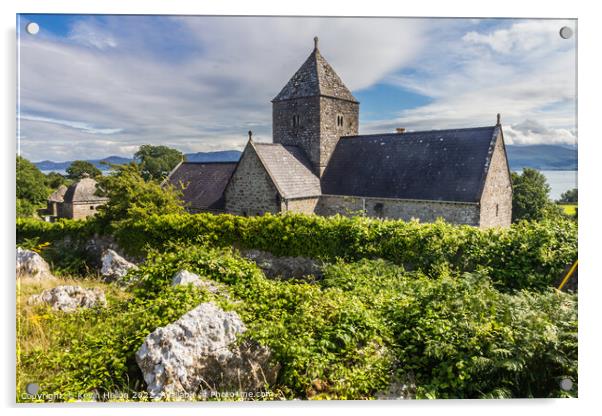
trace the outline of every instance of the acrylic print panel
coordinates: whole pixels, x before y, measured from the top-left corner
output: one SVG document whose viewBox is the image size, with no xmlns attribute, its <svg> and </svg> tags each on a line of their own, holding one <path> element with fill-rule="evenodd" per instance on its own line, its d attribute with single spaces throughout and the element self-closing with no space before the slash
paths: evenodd
<svg viewBox="0 0 602 416">
<path fill-rule="evenodd" d="M 175 401 L 333 399 L 556 398 L 577 397 L 577 249 L 576 20 L 66 15 L 18 14 L 17 295 L 17 401 Z"/>
</svg>

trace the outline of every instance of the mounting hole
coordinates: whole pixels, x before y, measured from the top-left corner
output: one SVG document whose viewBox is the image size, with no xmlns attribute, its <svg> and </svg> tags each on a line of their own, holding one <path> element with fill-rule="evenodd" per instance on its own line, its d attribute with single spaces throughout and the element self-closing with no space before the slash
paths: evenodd
<svg viewBox="0 0 602 416">
<path fill-rule="evenodd" d="M 570 27 L 566 26 L 565 26 L 561 28 L 559 32 L 560 36 L 564 39 L 568 39 L 572 37 L 573 35 L 573 31 Z"/>
<path fill-rule="evenodd" d="M 40 389 L 40 388 L 39 384 L 35 383 L 28 383 L 26 386 L 26 392 L 31 395 L 33 395 L 37 394 Z"/>
<path fill-rule="evenodd" d="M 26 26 L 25 28 L 28 34 L 29 33 L 31 35 L 36 35 L 39 31 L 40 28 L 38 24 L 34 22 L 29 22 Z"/>
<path fill-rule="evenodd" d="M 561 389 L 565 391 L 570 391 L 573 387 L 573 383 L 571 379 L 566 378 L 562 380 L 561 379 L 560 385 Z"/>
</svg>

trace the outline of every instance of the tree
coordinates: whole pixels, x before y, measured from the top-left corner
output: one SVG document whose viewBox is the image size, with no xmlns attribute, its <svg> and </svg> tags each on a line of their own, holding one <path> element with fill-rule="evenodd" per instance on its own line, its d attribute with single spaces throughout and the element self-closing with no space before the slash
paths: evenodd
<svg viewBox="0 0 602 416">
<path fill-rule="evenodd" d="M 17 156 L 16 161 L 16 184 L 17 216 L 30 216 L 34 214 L 36 208 L 41 207 L 45 202 L 50 192 L 45 183 L 45 176 L 34 164 L 21 156 Z"/>
<path fill-rule="evenodd" d="M 550 188 L 544 175 L 535 169 L 529 168 L 524 168 L 522 174 L 512 172 L 513 196 L 513 222 L 523 219 L 530 220 L 540 220 L 549 215 L 552 210 L 550 205 L 552 205 L 549 196 Z"/>
<path fill-rule="evenodd" d="M 146 144 L 141 146 L 134 156 L 135 160 L 140 164 L 140 169 L 142 177 L 146 180 L 163 180 L 177 164 L 183 160 L 183 155 L 179 150 L 167 147 L 168 146 L 155 146 Z"/>
<path fill-rule="evenodd" d="M 82 178 L 86 174 L 93 178 L 97 178 L 101 176 L 102 172 L 95 166 L 91 162 L 80 160 L 76 160 L 68 167 L 66 171 L 68 175 L 66 176 L 70 179 L 74 180 L 78 180 Z"/>
<path fill-rule="evenodd" d="M 148 182 L 143 179 L 138 164 L 132 163 L 125 165 L 111 165 L 112 169 L 111 173 L 98 179 L 98 194 L 109 198 L 108 203 L 103 206 L 99 207 L 99 220 L 108 223 L 143 219 L 154 214 L 176 214 L 185 212 L 180 198 L 182 194 L 170 185 L 163 186 L 153 181 Z"/>
<path fill-rule="evenodd" d="M 578 191 L 577 187 L 572 189 L 566 191 L 566 192 L 562 193 L 560 198 L 557 202 L 564 203 L 577 203 L 578 201 Z"/>
<path fill-rule="evenodd" d="M 47 187 L 54 190 L 58 188 L 62 185 L 68 186 L 71 182 L 70 180 L 66 178 L 66 176 L 59 174 L 61 173 L 54 172 L 50 172 L 46 175 L 45 182 Z"/>
</svg>

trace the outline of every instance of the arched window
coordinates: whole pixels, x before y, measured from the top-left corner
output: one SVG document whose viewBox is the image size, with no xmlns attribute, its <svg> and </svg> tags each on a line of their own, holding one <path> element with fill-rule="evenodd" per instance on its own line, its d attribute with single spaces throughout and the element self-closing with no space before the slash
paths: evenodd
<svg viewBox="0 0 602 416">
<path fill-rule="evenodd" d="M 300 125 L 300 116 L 296 114 L 292 116 L 292 123 L 293 127 L 299 127 Z"/>
<path fill-rule="evenodd" d="M 344 120 L 342 115 L 337 115 L 337 120 L 336 118 L 337 126 L 341 127 L 343 126 Z"/>
</svg>

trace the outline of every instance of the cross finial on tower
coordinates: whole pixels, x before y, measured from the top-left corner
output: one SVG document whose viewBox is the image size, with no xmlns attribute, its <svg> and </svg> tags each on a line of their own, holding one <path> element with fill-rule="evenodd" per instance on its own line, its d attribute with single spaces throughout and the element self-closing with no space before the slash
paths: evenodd
<svg viewBox="0 0 602 416">
<path fill-rule="evenodd" d="M 314 38 L 314 49 L 318 49 L 318 43 L 319 39 L 316 35 Z"/>
<path fill-rule="evenodd" d="M 496 124 L 497 126 L 501 125 L 501 114 L 499 113 L 497 113 L 497 120 Z"/>
<path fill-rule="evenodd" d="M 252 132 L 250 129 L 248 132 L 248 136 L 250 141 L 252 140 Z"/>
</svg>

